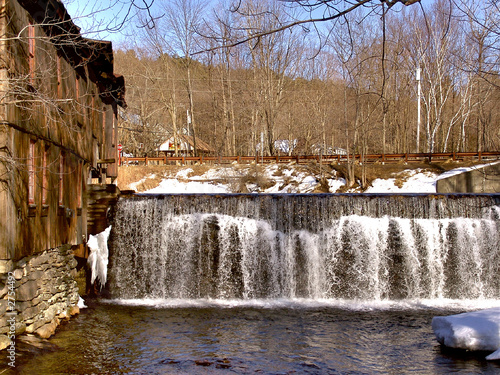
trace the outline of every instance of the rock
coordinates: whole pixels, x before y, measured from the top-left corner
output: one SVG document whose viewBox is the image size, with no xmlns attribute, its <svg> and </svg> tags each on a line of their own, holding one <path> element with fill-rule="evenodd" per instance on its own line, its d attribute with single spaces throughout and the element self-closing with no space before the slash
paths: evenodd
<svg viewBox="0 0 500 375">
<path fill-rule="evenodd" d="M 78 263 L 76 259 L 74 258 L 75 257 L 71 258 L 69 262 L 68 263 L 68 264 L 70 268 L 74 268 L 76 267 Z"/>
<path fill-rule="evenodd" d="M 48 338 L 54 334 L 59 324 L 59 320 L 60 319 L 56 318 L 55 319 L 51 321 L 51 322 L 44 325 L 37 329 L 35 332 L 40 338 Z"/>
<path fill-rule="evenodd" d="M 43 301 L 42 297 L 41 296 L 40 294 L 39 296 L 35 298 L 31 301 L 32 305 L 37 305 Z"/>
<path fill-rule="evenodd" d="M 24 275 L 24 273 L 23 269 L 18 268 L 13 271 L 13 275 L 16 280 L 20 280 Z"/>
<path fill-rule="evenodd" d="M 16 336 L 21 334 L 25 332 L 26 330 L 26 325 L 24 321 L 22 322 L 16 322 L 15 327 L 15 332 Z"/>
<path fill-rule="evenodd" d="M 40 266 L 44 264 L 49 262 L 50 256 L 49 254 L 45 252 L 41 255 L 35 257 L 30 260 L 30 265 L 35 268 Z"/>
<path fill-rule="evenodd" d="M 6 313 L 8 305 L 8 301 L 4 299 L 0 300 L 0 316 L 2 316 Z"/>
<path fill-rule="evenodd" d="M 27 257 L 23 258 L 17 262 L 17 267 L 19 268 L 23 268 L 27 265 L 30 257 Z"/>
<path fill-rule="evenodd" d="M 0 274 L 4 274 L 12 271 L 14 267 L 14 264 L 12 260 L 0 260 Z"/>
<path fill-rule="evenodd" d="M 28 320 L 31 319 L 40 313 L 40 309 L 38 305 L 37 306 L 31 307 L 28 308 L 22 311 L 21 314 L 24 320 Z"/>
<path fill-rule="evenodd" d="M 23 333 L 34 334 L 43 339 L 50 337 L 55 333 L 57 327 L 62 319 L 67 319 L 71 316 L 79 313 L 81 309 L 77 305 L 79 298 L 77 284 L 73 276 L 77 262 L 68 249 L 65 254 L 63 247 L 55 250 L 50 250 L 38 255 L 23 258 L 16 263 L 9 261 L 0 261 L 0 271 L 12 272 L 15 282 L 16 316 L 15 331 L 16 335 Z M 7 324 L 7 318 L 6 311 L 8 307 L 7 299 L 0 298 L 0 351 L 4 344 L 11 345 L 3 337 L 7 338 L 7 334 L 15 328 Z M 8 290 L 8 286 L 0 281 L 0 293 L 4 298 Z M 6 273 L 3 278 L 6 280 Z"/>
<path fill-rule="evenodd" d="M 2 298 L 7 294 L 8 290 L 8 285 L 4 285 L 0 291 L 0 298 Z"/>
<path fill-rule="evenodd" d="M 0 350 L 4 350 L 5 349 L 10 345 L 11 341 L 8 337 L 8 336 L 2 334 L 1 336 L 0 334 Z"/>
<path fill-rule="evenodd" d="M 68 310 L 70 316 L 72 316 L 80 313 L 80 309 L 79 306 L 70 306 Z"/>
<path fill-rule="evenodd" d="M 28 278 L 30 279 L 28 280 L 37 280 L 42 279 L 43 275 L 44 277 L 44 273 L 45 272 L 38 270 L 30 273 Z"/>
<path fill-rule="evenodd" d="M 214 363 L 207 360 L 195 360 L 195 364 L 199 366 L 210 366 Z"/>
<path fill-rule="evenodd" d="M 21 302 L 16 302 L 15 305 L 15 309 L 20 312 L 24 311 L 24 310 L 33 306 L 34 305 L 32 301 L 25 301 Z"/>
<path fill-rule="evenodd" d="M 57 305 L 51 305 L 45 312 L 45 321 L 48 322 L 53 320 L 61 311 L 60 307 Z"/>
<path fill-rule="evenodd" d="M 16 293 L 16 299 L 19 301 L 29 301 L 33 299 L 38 296 L 38 286 L 36 281 L 32 280 L 25 283 L 18 287 Z"/>
<path fill-rule="evenodd" d="M 42 319 L 38 319 L 40 320 L 37 320 L 33 323 L 27 326 L 26 328 L 26 332 L 28 333 L 32 333 L 36 331 L 39 328 L 45 324 L 43 320 Z"/>
</svg>

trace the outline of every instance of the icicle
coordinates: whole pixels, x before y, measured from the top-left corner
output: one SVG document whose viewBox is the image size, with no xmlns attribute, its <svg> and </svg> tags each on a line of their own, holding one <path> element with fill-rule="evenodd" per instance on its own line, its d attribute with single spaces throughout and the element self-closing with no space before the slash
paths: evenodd
<svg viewBox="0 0 500 375">
<path fill-rule="evenodd" d="M 93 285 L 97 277 L 101 288 L 106 284 L 107 277 L 108 255 L 108 250 L 107 241 L 111 230 L 111 226 L 110 226 L 102 232 L 96 235 L 89 235 L 88 245 L 90 250 L 90 254 L 87 261 L 91 269 L 91 282 Z"/>
</svg>

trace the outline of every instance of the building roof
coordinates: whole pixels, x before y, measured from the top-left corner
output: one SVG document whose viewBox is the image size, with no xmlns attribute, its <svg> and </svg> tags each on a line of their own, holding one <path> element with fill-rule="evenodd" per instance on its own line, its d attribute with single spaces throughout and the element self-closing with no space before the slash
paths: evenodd
<svg viewBox="0 0 500 375">
<path fill-rule="evenodd" d="M 196 146 L 198 151 L 210 153 L 215 153 L 215 149 L 211 146 L 196 136 Z M 178 141 L 185 144 L 191 146 L 189 147 L 194 148 L 194 140 L 192 136 L 182 134 L 177 136 Z M 169 144 L 173 139 L 173 136 L 157 148 L 160 151 L 170 151 Z"/>
<path fill-rule="evenodd" d="M 85 65 L 88 72 L 88 78 L 97 85 L 101 99 L 104 103 L 126 107 L 125 96 L 125 82 L 123 76 L 115 74 L 113 70 L 113 56 L 112 43 L 108 41 L 101 41 L 84 38 L 80 32 L 80 28 L 74 24 L 69 14 L 60 0 L 18 0 L 19 4 L 33 17 L 34 21 L 42 27 L 47 35 L 51 37 L 51 41 L 58 50 L 61 56 L 69 62 L 81 76 L 85 76 Z"/>
</svg>

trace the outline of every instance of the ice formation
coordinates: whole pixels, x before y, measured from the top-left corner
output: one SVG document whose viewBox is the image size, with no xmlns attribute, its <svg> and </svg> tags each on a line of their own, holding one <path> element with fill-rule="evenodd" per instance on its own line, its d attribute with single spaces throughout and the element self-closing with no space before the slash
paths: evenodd
<svg viewBox="0 0 500 375">
<path fill-rule="evenodd" d="M 87 308 L 87 305 L 86 307 L 85 302 L 84 300 L 80 295 L 79 300 L 77 305 L 80 309 L 85 308 Z"/>
<path fill-rule="evenodd" d="M 90 254 L 88 258 L 88 263 L 91 269 L 91 283 L 93 284 L 97 278 L 101 287 L 102 288 L 106 283 L 107 277 L 108 255 L 108 249 L 107 242 L 111 229 L 111 225 L 102 232 L 96 235 L 89 235 L 88 246 L 90 250 Z"/>
<path fill-rule="evenodd" d="M 500 307 L 496 307 L 488 309 L 448 316 L 438 316 L 433 318 L 432 323 L 433 330 L 439 343 L 448 347 L 476 351 L 495 351 L 485 358 L 489 360 L 495 360 L 500 359 Z"/>
</svg>

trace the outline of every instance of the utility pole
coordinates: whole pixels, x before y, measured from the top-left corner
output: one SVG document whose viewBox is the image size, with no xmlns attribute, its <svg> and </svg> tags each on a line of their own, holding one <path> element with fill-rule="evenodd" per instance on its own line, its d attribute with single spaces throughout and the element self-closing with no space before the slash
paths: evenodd
<svg viewBox="0 0 500 375">
<path fill-rule="evenodd" d="M 191 125 L 192 123 L 190 113 L 188 108 L 186 111 L 187 126 L 188 146 L 188 157 L 191 150 L 191 145 L 189 141 L 189 139 L 191 132 Z M 194 136 L 193 138 L 193 146 L 194 144 Z M 194 151 L 192 156 L 194 156 L 195 152 Z"/>
<path fill-rule="evenodd" d="M 263 160 L 264 154 L 264 134 L 265 133 L 261 132 L 261 161 L 262 165 L 264 162 L 264 158 Z"/>
<path fill-rule="evenodd" d="M 420 138 L 421 116 L 421 70 L 420 66 L 417 66 L 416 70 L 417 92 L 418 101 L 417 112 L 417 126 L 416 147 L 417 154 L 420 150 Z"/>
</svg>

